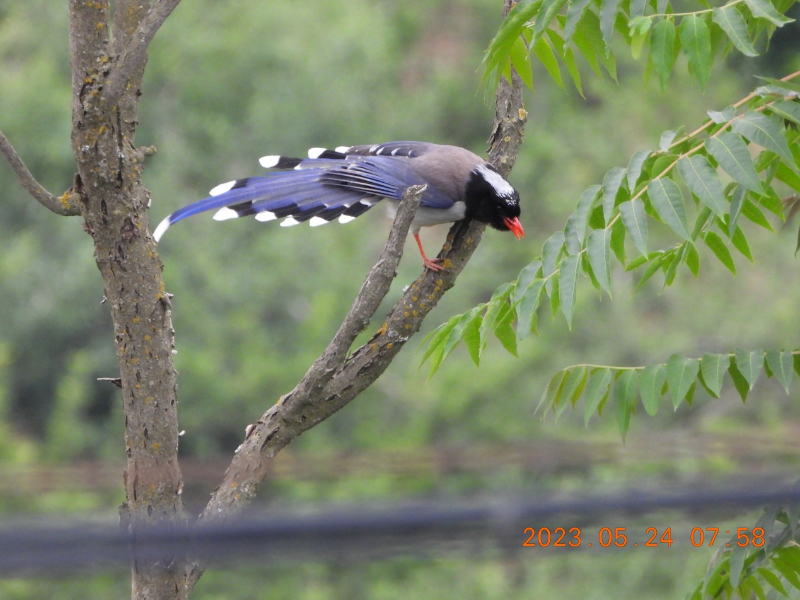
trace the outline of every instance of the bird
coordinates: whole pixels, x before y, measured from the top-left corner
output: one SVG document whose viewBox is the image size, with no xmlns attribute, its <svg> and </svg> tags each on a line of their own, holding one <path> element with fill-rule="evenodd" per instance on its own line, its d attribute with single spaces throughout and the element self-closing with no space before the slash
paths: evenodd
<svg viewBox="0 0 800 600">
<path fill-rule="evenodd" d="M 410 229 L 418 245 L 424 267 L 433 271 L 442 271 L 441 259 L 426 257 L 419 235 L 420 228 L 472 218 L 501 231 L 510 231 L 519 240 L 525 235 L 520 220 L 520 200 L 518 192 L 491 164 L 470 151 L 457 146 L 411 141 L 400 141 L 380 144 L 309 149 L 307 159 L 268 154 L 258 160 L 262 167 L 276 170 L 264 175 L 239 179 L 218 185 L 210 191 L 210 196 L 181 208 L 161 221 L 152 235 L 157 243 L 169 227 L 179 221 L 199 213 L 216 209 L 215 220 L 224 220 L 252 215 L 259 221 L 282 219 L 281 226 L 292 226 L 307 221 L 313 228 L 338 219 L 340 223 L 350 222 L 384 199 L 390 200 L 390 212 L 395 212 L 405 189 L 413 185 L 426 185 Z"/>
</svg>

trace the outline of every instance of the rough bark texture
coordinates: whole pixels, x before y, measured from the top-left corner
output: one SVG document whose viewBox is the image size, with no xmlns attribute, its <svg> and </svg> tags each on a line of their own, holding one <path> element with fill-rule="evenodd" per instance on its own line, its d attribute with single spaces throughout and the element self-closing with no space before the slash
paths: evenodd
<svg viewBox="0 0 800 600">
<path fill-rule="evenodd" d="M 131 528 L 178 526 L 182 525 L 181 478 L 177 460 L 178 439 L 176 377 L 172 359 L 173 337 L 169 306 L 161 275 L 162 265 L 149 232 L 146 211 L 150 198 L 140 179 L 144 153 L 134 147 L 138 103 L 147 47 L 143 46 L 137 60 L 128 60 L 120 92 L 109 103 L 104 86 L 109 79 L 119 78 L 118 54 L 138 39 L 134 35 L 151 7 L 144 1 L 118 0 L 116 4 L 113 41 L 109 36 L 109 5 L 107 0 L 70 0 L 70 49 L 72 61 L 73 125 L 72 144 L 78 170 L 74 192 L 77 196 L 87 232 L 94 238 L 95 259 L 105 284 L 105 293 L 113 320 L 124 407 L 127 465 L 124 475 L 127 502 L 121 507 L 122 520 Z M 137 599 L 176 598 L 183 594 L 181 583 L 183 569 L 168 557 L 160 561 L 132 561 L 132 597 Z"/>
</svg>

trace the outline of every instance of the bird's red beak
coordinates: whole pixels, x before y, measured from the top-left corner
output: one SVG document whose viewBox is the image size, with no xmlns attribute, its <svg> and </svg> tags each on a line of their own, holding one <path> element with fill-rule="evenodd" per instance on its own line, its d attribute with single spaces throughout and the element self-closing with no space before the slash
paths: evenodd
<svg viewBox="0 0 800 600">
<path fill-rule="evenodd" d="M 510 231 L 514 234 L 517 239 L 520 239 L 524 237 L 524 233 L 523 228 L 518 218 L 514 217 L 515 218 L 504 218 L 504 223 Z"/>
</svg>

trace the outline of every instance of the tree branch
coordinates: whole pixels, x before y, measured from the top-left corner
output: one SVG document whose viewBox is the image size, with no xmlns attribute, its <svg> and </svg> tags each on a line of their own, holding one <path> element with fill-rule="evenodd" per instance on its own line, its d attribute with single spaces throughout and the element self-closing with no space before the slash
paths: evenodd
<svg viewBox="0 0 800 600">
<path fill-rule="evenodd" d="M 118 101 L 132 75 L 144 69 L 147 58 L 147 50 L 151 41 L 165 21 L 177 6 L 181 0 L 158 0 L 142 20 L 134 33 L 117 59 L 115 64 L 111 69 L 104 87 L 104 98 L 109 106 L 114 106 Z"/>
<path fill-rule="evenodd" d="M 426 271 L 408 288 L 389 314 L 383 325 L 370 340 L 347 357 L 345 355 L 357 335 L 364 330 L 391 282 L 399 256 L 393 256 L 393 246 L 400 250 L 408 228 L 400 223 L 402 207 L 396 217 L 389 240 L 380 259 L 368 276 L 350 312 L 329 346 L 292 391 L 284 396 L 250 427 L 223 479 L 200 517 L 206 523 L 225 521 L 239 514 L 255 496 L 276 454 L 296 437 L 342 408 L 380 377 L 446 291 L 452 287 L 480 241 L 486 225 L 473 221 L 461 221 L 453 225 L 440 255 L 445 271 L 438 273 Z M 513 85 L 503 79 L 498 86 L 495 121 L 491 138 L 490 159 L 504 175 L 511 170 L 522 142 L 527 114 L 522 105 L 522 84 L 514 72 Z M 184 590 L 188 595 L 208 565 L 205 558 L 188 563 L 185 575 Z M 506 12 L 510 9 L 510 0 L 505 0 Z"/>
<path fill-rule="evenodd" d="M 81 214 L 78 206 L 69 202 L 74 196 L 68 191 L 60 198 L 55 196 L 45 189 L 34 177 L 27 168 L 19 155 L 4 134 L 0 131 L 0 151 L 8 162 L 25 190 L 43 206 L 52 212 L 64 216 L 76 216 Z"/>
</svg>

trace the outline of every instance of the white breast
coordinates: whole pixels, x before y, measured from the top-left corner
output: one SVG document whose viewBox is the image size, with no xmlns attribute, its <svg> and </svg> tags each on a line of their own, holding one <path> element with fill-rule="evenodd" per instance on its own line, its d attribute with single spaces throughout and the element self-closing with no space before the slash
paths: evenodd
<svg viewBox="0 0 800 600">
<path fill-rule="evenodd" d="M 419 207 L 411 224 L 411 230 L 413 234 L 418 233 L 421 227 L 425 227 L 458 221 L 464 218 L 466 210 L 466 204 L 463 202 L 457 202 L 448 209 L 443 209 L 424 207 Z M 388 215 L 393 220 L 399 205 L 393 202 L 388 204 Z"/>
</svg>

